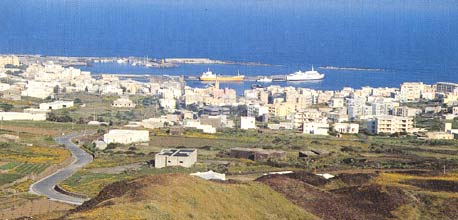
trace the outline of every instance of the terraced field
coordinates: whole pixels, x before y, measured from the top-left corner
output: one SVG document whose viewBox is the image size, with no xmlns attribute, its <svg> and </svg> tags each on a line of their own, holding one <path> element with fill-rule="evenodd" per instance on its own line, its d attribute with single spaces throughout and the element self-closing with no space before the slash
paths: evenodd
<svg viewBox="0 0 458 220">
<path fill-rule="evenodd" d="M 29 163 L 11 162 L 0 166 L 0 170 L 5 173 L 0 173 L 0 186 L 6 184 L 10 183 L 27 175 L 32 174 L 38 174 L 44 171 L 49 165 L 47 164 Z"/>
</svg>

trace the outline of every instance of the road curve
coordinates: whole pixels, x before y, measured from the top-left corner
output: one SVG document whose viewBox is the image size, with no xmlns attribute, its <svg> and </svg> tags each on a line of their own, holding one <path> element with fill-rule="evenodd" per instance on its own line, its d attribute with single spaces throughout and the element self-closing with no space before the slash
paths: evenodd
<svg viewBox="0 0 458 220">
<path fill-rule="evenodd" d="M 67 149 L 71 151 L 73 159 L 72 163 L 66 167 L 61 169 L 50 175 L 41 179 L 34 183 L 30 187 L 30 192 L 36 194 L 45 196 L 52 200 L 58 201 L 75 205 L 80 205 L 88 199 L 75 197 L 67 195 L 57 192 L 54 188 L 55 186 L 71 176 L 80 169 L 92 161 L 93 157 L 75 144 L 70 141 L 77 137 L 85 135 L 85 133 L 72 133 L 67 135 L 66 135 L 55 138 L 55 141 L 59 144 L 63 144 Z"/>
</svg>

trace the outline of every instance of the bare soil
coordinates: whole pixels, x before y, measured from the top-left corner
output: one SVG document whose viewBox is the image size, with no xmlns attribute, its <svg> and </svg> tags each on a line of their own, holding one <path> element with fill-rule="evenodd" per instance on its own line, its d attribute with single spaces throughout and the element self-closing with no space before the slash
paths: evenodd
<svg viewBox="0 0 458 220">
<path fill-rule="evenodd" d="M 439 191 L 454 192 L 458 192 L 458 181 L 438 180 L 429 180 L 415 179 L 412 179 L 408 180 L 403 182 L 403 183 L 411 185 L 432 191 Z"/>
<path fill-rule="evenodd" d="M 326 191 L 311 184 L 319 185 L 317 180 L 309 174 L 298 175 L 294 176 L 288 175 L 274 175 L 260 177 L 257 181 L 268 185 L 275 190 L 281 193 L 292 202 L 315 215 L 323 219 L 336 220 L 345 219 L 349 220 L 354 219 L 382 219 L 393 218 L 391 212 L 400 206 L 408 203 L 407 197 L 401 189 L 390 187 L 383 187 L 376 185 L 353 186 L 331 191 Z M 372 176 L 368 174 L 360 175 L 347 174 L 335 178 L 340 178 L 349 184 L 366 183 Z"/>
</svg>

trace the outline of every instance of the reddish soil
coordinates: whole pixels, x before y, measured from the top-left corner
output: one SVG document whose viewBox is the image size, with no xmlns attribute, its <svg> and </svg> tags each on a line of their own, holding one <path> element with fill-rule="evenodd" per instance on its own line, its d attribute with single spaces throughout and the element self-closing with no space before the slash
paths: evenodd
<svg viewBox="0 0 458 220">
<path fill-rule="evenodd" d="M 286 174 L 289 178 L 296 179 L 306 183 L 310 184 L 314 186 L 322 186 L 329 182 L 322 176 L 319 176 L 315 174 L 303 171 L 298 171 L 290 174 Z"/>
<path fill-rule="evenodd" d="M 332 181 L 336 180 L 340 180 L 344 183 L 350 186 L 359 186 L 365 184 L 371 180 L 371 179 L 376 177 L 378 175 L 373 173 L 372 174 L 368 173 L 361 173 L 351 174 L 343 173 L 336 176 L 336 177 L 332 179 Z"/>
<path fill-rule="evenodd" d="M 323 219 L 335 220 L 370 219 L 374 220 L 392 218 L 391 211 L 408 202 L 402 190 L 390 187 L 383 188 L 378 185 L 354 186 L 329 192 L 307 183 L 312 181 L 306 180 L 306 175 L 300 178 L 286 175 L 273 175 L 262 177 L 256 180 L 267 185 L 286 196 L 291 201 L 295 204 L 303 208 L 307 211 Z M 341 177 L 343 181 L 353 184 L 360 182 L 367 182 L 368 176 L 356 175 L 354 180 L 350 180 L 352 176 L 345 176 Z"/>
<path fill-rule="evenodd" d="M 454 192 L 458 192 L 458 183 L 457 181 L 437 180 L 426 180 L 416 179 L 413 179 L 405 181 L 403 183 L 411 185 L 425 189 L 433 191 L 439 191 Z"/>
</svg>

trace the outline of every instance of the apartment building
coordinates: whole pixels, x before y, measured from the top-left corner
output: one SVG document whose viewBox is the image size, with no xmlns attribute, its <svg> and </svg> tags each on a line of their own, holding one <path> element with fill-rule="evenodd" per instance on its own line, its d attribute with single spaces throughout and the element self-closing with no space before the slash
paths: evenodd
<svg viewBox="0 0 458 220">
<path fill-rule="evenodd" d="M 386 133 L 390 134 L 395 133 L 412 133 L 415 131 L 414 126 L 414 121 L 412 117 L 389 116 L 375 116 L 375 117 L 367 122 L 367 127 L 369 132 L 375 134 Z"/>
</svg>

